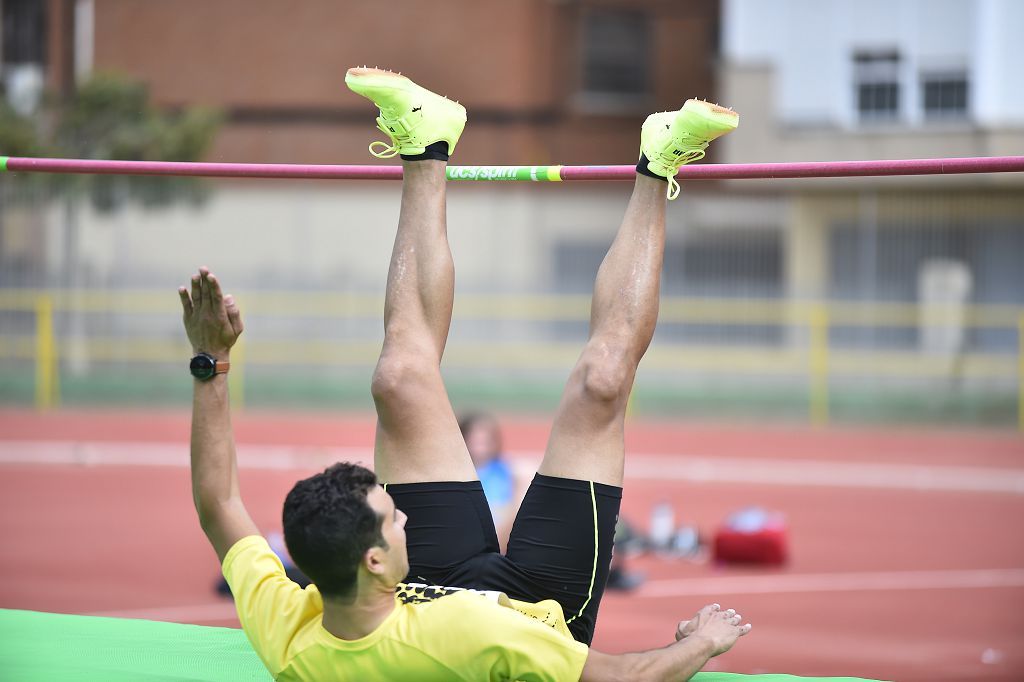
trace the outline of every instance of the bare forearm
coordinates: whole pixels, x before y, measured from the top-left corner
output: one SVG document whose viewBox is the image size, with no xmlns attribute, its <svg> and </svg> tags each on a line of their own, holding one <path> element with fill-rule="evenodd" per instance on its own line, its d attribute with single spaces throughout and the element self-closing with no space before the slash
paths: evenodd
<svg viewBox="0 0 1024 682">
<path fill-rule="evenodd" d="M 204 509 L 238 496 L 238 487 L 235 449 L 230 419 L 229 401 L 226 375 L 218 375 L 208 381 L 194 381 L 191 441 L 191 464 L 194 501 L 201 517 Z"/>
<path fill-rule="evenodd" d="M 637 678 L 654 682 L 681 682 L 689 679 L 703 668 L 712 655 L 713 648 L 706 640 L 699 638 L 687 638 L 664 648 L 633 655 L 643 658 L 637 665 L 642 674 Z"/>
<path fill-rule="evenodd" d="M 610 682 L 614 680 L 631 680 L 647 682 L 681 682 L 689 679 L 703 668 L 713 653 L 713 646 L 703 638 L 695 637 L 684 639 L 664 648 L 645 652 L 610 655 L 591 650 L 581 678 L 581 682 Z"/>
<path fill-rule="evenodd" d="M 238 539 L 258 532 L 242 502 L 239 490 L 236 455 L 230 420 L 229 401 L 226 376 L 219 375 L 208 381 L 195 381 L 191 441 L 191 463 L 193 495 L 201 526 L 221 560 Z"/>
</svg>

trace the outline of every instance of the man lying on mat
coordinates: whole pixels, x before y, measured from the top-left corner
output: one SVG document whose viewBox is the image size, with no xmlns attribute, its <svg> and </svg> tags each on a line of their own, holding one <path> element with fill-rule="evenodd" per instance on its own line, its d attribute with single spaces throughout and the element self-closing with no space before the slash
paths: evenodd
<svg viewBox="0 0 1024 682">
<path fill-rule="evenodd" d="M 678 626 L 675 643 L 654 651 L 609 656 L 589 648 L 608 571 L 623 476 L 625 408 L 638 364 L 652 338 L 656 322 L 665 235 L 665 198 L 679 194 L 674 177 L 681 164 L 701 158 L 709 141 L 737 127 L 736 113 L 693 99 L 677 111 L 652 114 L 643 125 L 636 182 L 621 227 L 598 272 L 593 297 L 590 336 L 567 382 L 541 466 L 520 507 L 505 555 L 499 552 L 493 521 L 438 369 L 452 315 L 454 271 L 446 234 L 445 167 L 466 122 L 465 108 L 391 72 L 357 67 L 348 71 L 346 84 L 379 107 L 378 126 L 392 141 L 370 145 L 378 157 L 401 155 L 404 175 L 400 217 L 388 276 L 384 313 L 385 339 L 371 386 L 378 416 L 374 473 L 355 464 L 338 464 L 294 486 L 282 511 L 286 544 L 295 563 L 315 583 L 304 591 L 291 581 L 246 512 L 240 497 L 226 383 L 230 350 L 243 328 L 238 306 L 205 267 L 179 292 L 193 352 L 192 489 L 201 524 L 222 562 L 244 630 L 267 667 L 278 679 L 529 680 L 686 680 L 750 630 L 737 613 L 712 603 Z"/>
</svg>

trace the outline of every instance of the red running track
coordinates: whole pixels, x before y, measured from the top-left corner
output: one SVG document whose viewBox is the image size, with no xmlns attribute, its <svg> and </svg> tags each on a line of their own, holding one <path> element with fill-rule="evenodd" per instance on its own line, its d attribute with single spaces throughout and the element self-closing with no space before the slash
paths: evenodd
<svg viewBox="0 0 1024 682">
<path fill-rule="evenodd" d="M 634 558 L 632 568 L 648 572 L 648 583 L 631 595 L 608 593 L 603 604 L 595 646 L 612 652 L 666 644 L 677 621 L 711 600 L 735 607 L 756 626 L 751 635 L 713 665 L 737 672 L 781 671 L 809 675 L 844 674 L 903 680 L 1024 680 L 1024 542 L 1018 526 L 1024 510 L 1024 441 L 1012 433 L 982 432 L 829 430 L 633 423 L 626 441 L 633 465 L 623 500 L 624 514 L 642 527 L 654 502 L 670 499 L 680 516 L 708 530 L 739 505 L 756 504 L 785 512 L 791 527 L 794 559 L 781 571 L 719 567 L 650 557 Z M 217 563 L 198 527 L 191 504 L 187 468 L 187 413 L 60 413 L 42 416 L 30 412 L 0 411 L 0 572 L 0 606 L 232 625 L 231 606 L 211 594 Z M 277 527 L 282 499 L 296 478 L 339 454 L 364 456 L 372 442 L 373 422 L 365 417 L 247 414 L 235 419 L 243 464 L 242 485 L 248 506 L 262 528 Z M 542 449 L 547 423 L 509 419 L 505 426 L 509 450 L 527 452 Z M 785 474 L 776 480 L 755 475 L 766 469 Z M 59 464 L 29 463 L 44 453 Z M 925 464 L 939 478 L 921 479 Z M 802 470 L 820 473 L 805 481 Z M 886 474 L 881 484 L 868 474 Z"/>
</svg>

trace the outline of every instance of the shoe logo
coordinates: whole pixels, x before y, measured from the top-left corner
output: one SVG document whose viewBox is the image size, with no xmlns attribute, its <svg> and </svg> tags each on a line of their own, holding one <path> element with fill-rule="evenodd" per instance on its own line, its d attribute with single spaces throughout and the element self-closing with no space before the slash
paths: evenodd
<svg viewBox="0 0 1024 682">
<path fill-rule="evenodd" d="M 395 129 L 389 126 L 388 125 L 388 129 L 393 133 L 396 132 Z"/>
<path fill-rule="evenodd" d="M 421 110 L 422 108 L 422 106 L 411 109 L 411 112 L 416 112 Z"/>
<path fill-rule="evenodd" d="M 679 150 L 673 150 L 673 155 L 678 156 L 682 155 L 683 153 L 683 151 Z"/>
</svg>

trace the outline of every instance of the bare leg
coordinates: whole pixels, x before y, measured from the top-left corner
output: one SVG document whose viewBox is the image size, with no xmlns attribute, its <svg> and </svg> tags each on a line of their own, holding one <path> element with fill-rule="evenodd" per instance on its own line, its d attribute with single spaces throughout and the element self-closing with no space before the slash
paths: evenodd
<svg viewBox="0 0 1024 682">
<path fill-rule="evenodd" d="M 372 391 L 378 416 L 375 450 L 375 469 L 382 482 L 393 483 L 452 480 L 457 481 L 476 480 L 476 474 L 442 381 L 440 364 L 451 322 L 454 290 L 454 266 L 447 239 L 445 196 L 445 161 L 422 160 L 403 163 L 404 179 L 400 217 L 388 276 L 384 315 L 385 341 L 373 378 Z"/>
<path fill-rule="evenodd" d="M 639 174 L 621 226 L 598 272 L 592 303 L 590 337 L 566 385 L 539 472 L 544 475 L 593 481 L 616 486 L 622 486 L 624 459 L 624 420 L 626 407 L 637 367 L 653 336 L 659 308 L 659 291 L 665 239 L 665 183 Z"/>
</svg>

